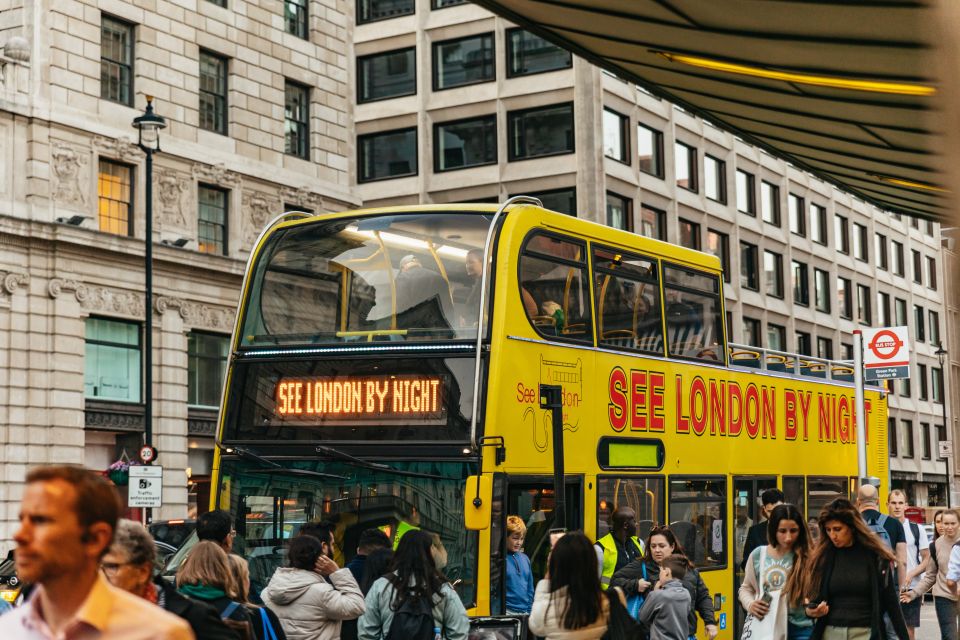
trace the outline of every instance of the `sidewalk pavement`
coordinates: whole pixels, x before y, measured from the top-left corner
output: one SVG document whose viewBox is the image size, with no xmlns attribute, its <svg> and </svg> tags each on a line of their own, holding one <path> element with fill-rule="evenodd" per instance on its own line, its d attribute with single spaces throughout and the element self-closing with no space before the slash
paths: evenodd
<svg viewBox="0 0 960 640">
<path fill-rule="evenodd" d="M 934 606 L 932 601 L 924 601 L 921 611 L 921 624 L 916 635 L 916 640 L 940 640 L 941 636 L 936 617 Z"/>
</svg>

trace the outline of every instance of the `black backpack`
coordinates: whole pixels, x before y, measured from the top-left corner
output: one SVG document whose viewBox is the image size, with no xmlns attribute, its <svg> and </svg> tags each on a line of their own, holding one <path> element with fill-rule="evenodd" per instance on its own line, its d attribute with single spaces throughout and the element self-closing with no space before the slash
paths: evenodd
<svg viewBox="0 0 960 640">
<path fill-rule="evenodd" d="M 607 622 L 607 630 L 600 640 L 639 640 L 644 637 L 644 629 L 638 622 L 634 620 L 621 600 L 621 589 L 614 587 L 604 592 L 609 604 L 609 616 Z"/>
<path fill-rule="evenodd" d="M 432 612 L 432 600 L 429 596 L 419 597 L 411 593 L 408 597 L 394 613 L 388 632 L 384 640 L 434 640 L 435 636 L 434 632 L 435 624 Z"/>
</svg>

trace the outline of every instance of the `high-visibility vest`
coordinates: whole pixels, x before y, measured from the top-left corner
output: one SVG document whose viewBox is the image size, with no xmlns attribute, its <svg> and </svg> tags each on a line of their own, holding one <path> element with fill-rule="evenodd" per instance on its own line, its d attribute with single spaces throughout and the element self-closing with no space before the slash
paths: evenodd
<svg viewBox="0 0 960 640">
<path fill-rule="evenodd" d="M 395 552 L 402 537 L 410 531 L 419 530 L 419 527 L 413 525 L 405 521 L 401 520 L 398 523 L 394 537 L 392 547 Z"/>
<path fill-rule="evenodd" d="M 601 575 L 601 587 L 604 591 L 609 587 L 611 579 L 615 571 L 618 557 L 618 552 L 613 535 L 609 533 L 596 542 L 603 548 L 603 563 Z M 644 552 L 644 547 L 642 542 L 635 536 L 628 538 L 637 548 L 642 556 Z"/>
</svg>

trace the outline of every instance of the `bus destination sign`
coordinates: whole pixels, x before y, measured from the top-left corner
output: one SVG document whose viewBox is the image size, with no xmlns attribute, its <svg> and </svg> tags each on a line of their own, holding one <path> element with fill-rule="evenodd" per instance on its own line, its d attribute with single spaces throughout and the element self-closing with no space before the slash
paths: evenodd
<svg viewBox="0 0 960 640">
<path fill-rule="evenodd" d="M 380 376 L 295 377 L 281 378 L 275 387 L 276 414 L 282 421 L 300 421 L 310 423 L 334 423 L 338 424 L 361 423 L 373 424 L 388 423 L 438 424 L 446 421 L 445 395 L 446 391 L 444 376 L 432 375 L 384 375 Z"/>
</svg>

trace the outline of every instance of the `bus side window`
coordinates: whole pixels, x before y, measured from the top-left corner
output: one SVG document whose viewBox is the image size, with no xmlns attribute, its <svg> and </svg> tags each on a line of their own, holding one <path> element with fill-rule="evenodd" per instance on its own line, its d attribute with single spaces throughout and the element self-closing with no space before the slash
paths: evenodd
<svg viewBox="0 0 960 640">
<path fill-rule="evenodd" d="M 834 499 L 839 497 L 848 498 L 849 483 L 847 477 L 808 477 L 806 500 L 809 516 L 818 516 L 822 508 Z"/>
<path fill-rule="evenodd" d="M 580 242 L 535 233 L 525 243 L 521 253 L 519 269 L 520 275 L 519 289 L 522 305 L 530 322 L 539 333 L 546 336 L 556 336 L 579 341 L 592 342 L 592 317 L 585 245 Z"/>
<path fill-rule="evenodd" d="M 610 518 L 617 508 L 626 507 L 632 508 L 636 515 L 637 536 L 645 546 L 651 529 L 664 522 L 664 481 L 663 477 L 643 476 L 597 476 L 597 520 L 596 537 L 598 541 L 610 532 Z"/>
<path fill-rule="evenodd" d="M 599 344 L 606 347 L 636 350 L 663 355 L 664 348 L 659 281 L 656 262 L 652 259 L 626 255 L 622 251 L 600 247 L 594 250 L 595 297 L 598 309 Z"/>
<path fill-rule="evenodd" d="M 719 276 L 680 266 L 664 265 L 663 272 L 668 355 L 712 361 L 723 361 L 723 332 Z"/>
<path fill-rule="evenodd" d="M 726 511 L 727 479 L 722 477 L 682 478 L 671 477 L 669 485 L 669 526 L 689 559 L 701 570 L 726 567 L 727 563 L 727 540 Z"/>
</svg>

